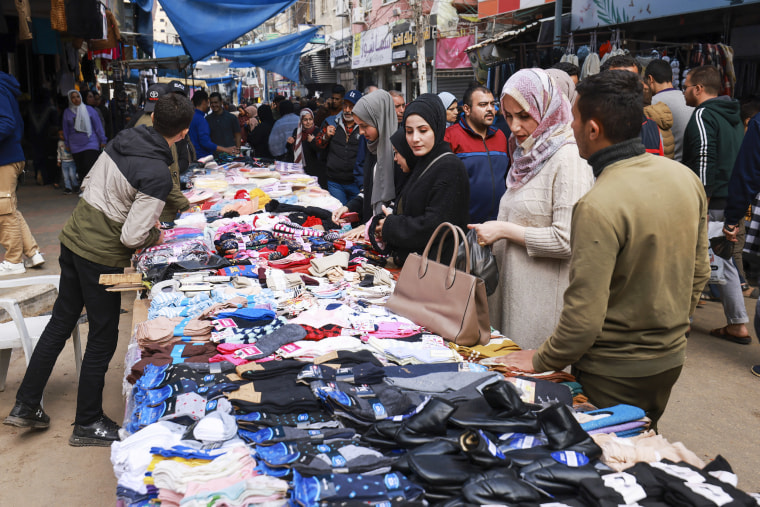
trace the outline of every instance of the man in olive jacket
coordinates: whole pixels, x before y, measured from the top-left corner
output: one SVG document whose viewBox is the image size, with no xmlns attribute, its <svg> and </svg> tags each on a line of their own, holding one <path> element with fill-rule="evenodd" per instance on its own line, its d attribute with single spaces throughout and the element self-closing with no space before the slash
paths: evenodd
<svg viewBox="0 0 760 507">
<path fill-rule="evenodd" d="M 560 370 L 569 365 L 592 403 L 600 407 L 628 404 L 643 408 L 655 427 L 665 408 L 672 388 L 680 373 L 685 357 L 686 333 L 702 289 L 709 278 L 707 228 L 707 201 L 701 182 L 687 167 L 663 157 L 647 154 L 639 138 L 642 86 L 637 76 L 629 72 L 612 70 L 589 77 L 577 86 L 579 97 L 573 109 L 573 128 L 581 156 L 589 161 L 597 178 L 595 185 L 575 206 L 572 218 L 570 284 L 564 295 L 564 306 L 555 332 L 536 350 L 517 351 L 500 360 L 515 370 L 526 372 Z"/>
<path fill-rule="evenodd" d="M 44 389 L 59 355 L 85 307 L 89 321 L 89 332 L 78 385 L 77 406 L 73 432 L 68 442 L 74 446 L 108 446 L 118 438 L 119 426 L 102 412 L 102 396 L 106 371 L 117 347 L 121 297 L 119 292 L 107 292 L 99 282 L 100 275 L 120 273 L 128 266 L 134 250 L 162 243 L 162 234 L 156 225 L 173 182 L 167 167 L 172 163 L 170 146 L 186 135 L 195 110 L 189 100 L 176 94 L 168 94 L 157 101 L 153 115 L 153 127 L 140 126 L 123 130 L 107 145 L 83 183 L 83 196 L 60 234 L 61 250 L 59 259 L 61 270 L 59 295 L 54 305 L 51 319 L 42 334 L 31 358 L 21 385 L 16 395 L 16 404 L 3 424 L 40 429 L 47 428 L 51 421 L 40 405 Z"/>
</svg>

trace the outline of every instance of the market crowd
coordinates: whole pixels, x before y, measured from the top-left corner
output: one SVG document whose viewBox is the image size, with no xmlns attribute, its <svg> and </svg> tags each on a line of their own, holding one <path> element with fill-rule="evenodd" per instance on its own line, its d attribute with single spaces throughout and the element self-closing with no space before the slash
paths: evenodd
<svg viewBox="0 0 760 507">
<path fill-rule="evenodd" d="M 607 59 L 601 72 L 578 82 L 578 68 L 566 63 L 551 69 L 522 69 L 511 76 L 496 97 L 488 87 L 475 83 L 460 98 L 448 92 L 421 95 L 409 103 L 400 92 L 380 89 L 348 90 L 337 84 L 327 98 L 295 99 L 277 95 L 270 103 L 229 105 L 219 93 L 187 92 L 181 82 L 150 86 L 144 111 L 135 115 L 131 129 L 110 133 L 101 101 L 88 90 L 71 90 L 59 121 L 58 170 L 43 171 L 43 181 L 61 181 L 65 193 L 81 193 L 82 199 L 61 235 L 61 296 L 35 352 L 6 425 L 46 427 L 50 420 L 40 407 L 42 390 L 79 311 L 88 305 L 91 332 L 83 369 L 92 377 L 82 386 L 72 442 L 87 446 L 103 432 L 111 438 L 118 427 L 99 408 L 103 377 L 114 351 L 119 309 L 117 299 L 101 297 L 96 275 L 120 271 L 136 249 L 158 244 L 164 239 L 155 221 L 170 222 L 190 205 L 181 191 L 181 177 L 196 160 L 212 155 L 223 161 L 242 156 L 297 163 L 341 204 L 329 216 L 336 225 L 354 224 L 345 240 L 366 241 L 401 267 L 410 254 L 423 252 L 434 230 L 444 221 L 475 232 L 478 245 L 491 251 L 499 268 L 498 287 L 488 299 L 490 322 L 523 349 L 497 359 L 508 368 L 528 373 L 570 369 L 592 403 L 601 407 L 624 403 L 643 408 L 655 429 L 685 360 L 690 321 L 702 298 L 719 298 L 725 310 L 726 324 L 709 332 L 716 338 L 747 346 L 751 339 L 744 297 L 750 293 L 740 252 L 760 250 L 759 221 L 754 217 L 745 235 L 744 215 L 760 191 L 760 103 L 720 96 L 721 76 L 715 66 L 692 68 L 681 90 L 673 88 L 670 66 L 654 60 L 643 71 L 635 58 L 620 55 Z M 19 144 L 23 130 L 16 79 L 4 74 L 0 82 L 3 103 L 0 136 L 0 241 L 7 250 L 0 275 L 23 273 L 22 255 L 30 256 L 29 266 L 39 254 L 16 206 L 15 183 L 25 161 Z M 444 263 L 455 254 L 451 238 L 437 240 Z M 720 279 L 710 277 L 720 267 Z"/>
</svg>

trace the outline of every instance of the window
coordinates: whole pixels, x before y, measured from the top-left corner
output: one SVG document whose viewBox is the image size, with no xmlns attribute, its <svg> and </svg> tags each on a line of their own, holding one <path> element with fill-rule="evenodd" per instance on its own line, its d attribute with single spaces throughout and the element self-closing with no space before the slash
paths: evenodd
<svg viewBox="0 0 760 507">
<path fill-rule="evenodd" d="M 321 12 L 322 14 L 326 14 L 327 10 L 327 0 L 321 0 Z"/>
</svg>

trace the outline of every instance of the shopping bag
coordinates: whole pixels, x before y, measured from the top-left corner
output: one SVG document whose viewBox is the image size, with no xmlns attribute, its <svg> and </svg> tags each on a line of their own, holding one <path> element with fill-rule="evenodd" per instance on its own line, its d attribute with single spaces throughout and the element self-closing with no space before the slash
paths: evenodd
<svg viewBox="0 0 760 507">
<path fill-rule="evenodd" d="M 709 284 L 725 285 L 727 282 L 724 272 L 724 261 L 718 256 L 713 252 L 712 248 L 709 248 L 708 251 L 709 256 L 711 273 L 710 274 Z"/>
<path fill-rule="evenodd" d="M 475 229 L 470 229 L 466 235 L 466 242 L 461 243 L 457 254 L 457 269 L 464 269 L 466 256 L 465 245 L 469 245 L 470 255 L 470 273 L 484 280 L 487 296 L 492 295 L 498 286 L 499 278 L 499 273 L 497 264 L 490 245 L 486 246 L 482 246 L 478 243 L 477 232 Z"/>
<path fill-rule="evenodd" d="M 485 285 L 482 279 L 470 274 L 470 251 L 464 233 L 461 228 L 446 222 L 437 227 L 428 242 L 422 256 L 412 252 L 406 259 L 394 291 L 385 306 L 393 312 L 407 318 L 449 341 L 459 345 L 470 346 L 489 343 L 490 337 L 490 326 Z M 454 236 L 454 252 L 458 251 L 461 240 L 465 246 L 465 271 L 456 270 L 456 255 L 452 255 L 449 265 L 431 260 L 429 256 L 431 248 L 439 234 L 450 230 Z"/>
</svg>

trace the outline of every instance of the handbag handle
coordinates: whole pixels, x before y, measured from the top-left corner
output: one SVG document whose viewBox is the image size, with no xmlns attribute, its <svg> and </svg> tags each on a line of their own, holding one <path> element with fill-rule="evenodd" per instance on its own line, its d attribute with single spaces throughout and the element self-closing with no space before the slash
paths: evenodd
<svg viewBox="0 0 760 507">
<path fill-rule="evenodd" d="M 422 255 L 422 261 L 418 268 L 418 278 L 422 278 L 425 274 L 428 266 L 430 250 L 434 241 L 441 232 L 444 231 L 442 238 L 444 240 L 450 230 L 454 236 L 454 254 L 451 258 L 446 280 L 446 289 L 449 289 L 454 284 L 456 276 L 456 263 L 457 257 L 456 253 L 459 248 L 459 239 L 462 238 L 464 243 L 466 255 L 466 262 L 465 273 L 470 274 L 470 249 L 462 229 L 448 222 L 442 222 L 435 230 L 431 236 Z M 439 251 L 438 262 L 440 259 L 440 249 Z"/>
</svg>

